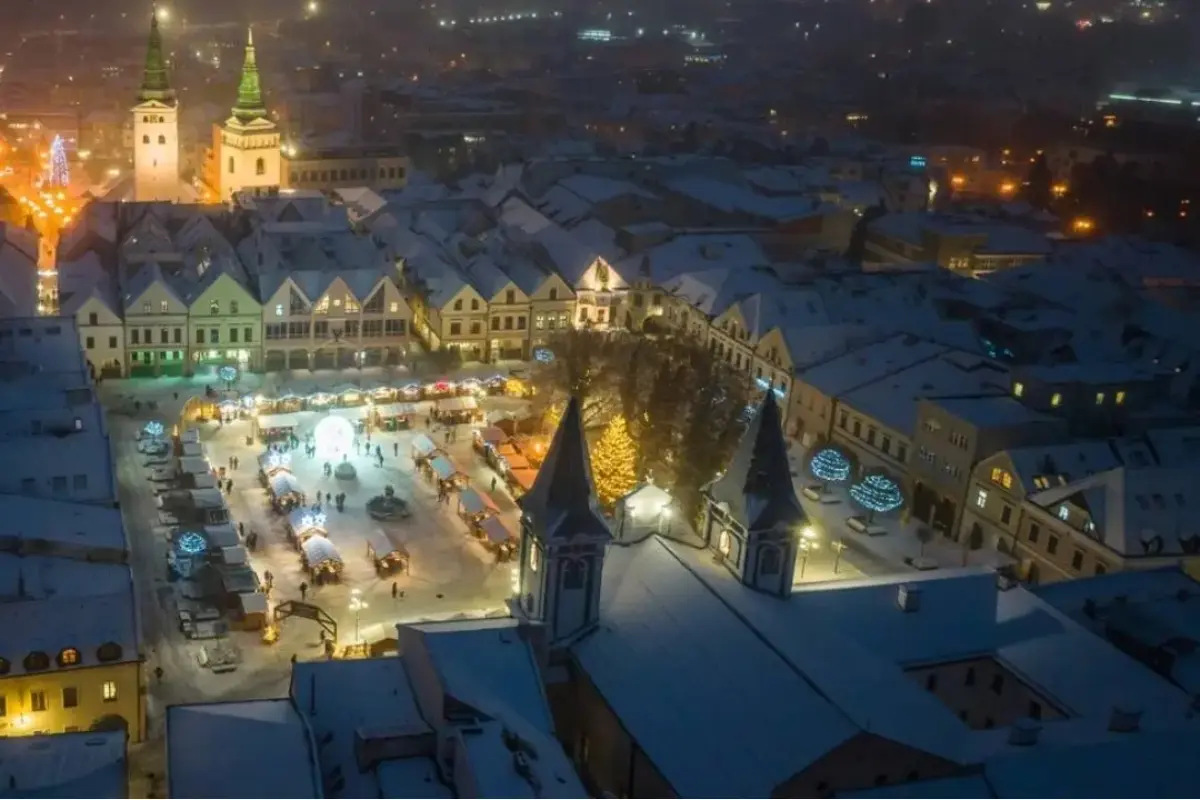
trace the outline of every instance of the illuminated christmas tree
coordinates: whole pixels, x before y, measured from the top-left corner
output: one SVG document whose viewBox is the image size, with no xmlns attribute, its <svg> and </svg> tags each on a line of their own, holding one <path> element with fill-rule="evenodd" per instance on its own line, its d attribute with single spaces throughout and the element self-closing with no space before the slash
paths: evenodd
<svg viewBox="0 0 1200 800">
<path fill-rule="evenodd" d="M 816 477 L 826 483 L 840 484 L 849 478 L 851 469 L 850 461 L 837 449 L 830 446 L 817 452 L 813 457 L 809 465 L 811 473 Z"/>
<path fill-rule="evenodd" d="M 869 511 L 868 520 L 873 520 L 875 513 L 888 513 L 901 507 L 904 502 L 903 494 L 895 481 L 885 475 L 877 474 L 869 474 L 860 482 L 851 486 L 849 493 L 852 499 L 859 505 Z"/>
<path fill-rule="evenodd" d="M 601 503 L 606 508 L 611 508 L 619 498 L 623 497 L 635 488 L 637 455 L 635 444 L 629 434 L 626 421 L 622 415 L 615 416 L 592 451 L 591 460 L 596 492 Z"/>
<path fill-rule="evenodd" d="M 56 135 L 52 142 L 50 150 L 50 161 L 48 183 L 53 186 L 63 187 L 68 185 L 70 180 L 69 171 L 65 150 L 65 146 L 60 136 Z"/>
</svg>

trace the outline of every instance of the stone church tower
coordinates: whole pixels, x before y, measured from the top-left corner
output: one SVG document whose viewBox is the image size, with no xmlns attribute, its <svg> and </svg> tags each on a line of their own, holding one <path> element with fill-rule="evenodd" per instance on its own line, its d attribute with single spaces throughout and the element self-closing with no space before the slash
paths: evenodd
<svg viewBox="0 0 1200 800">
<path fill-rule="evenodd" d="M 275 123 L 269 119 L 263 98 L 252 31 L 248 31 L 244 62 L 236 103 L 232 109 L 232 114 L 219 129 L 216 137 L 219 143 L 217 158 L 220 198 L 227 202 L 234 193 L 243 189 L 278 187 L 281 181 L 281 135 Z"/>
<path fill-rule="evenodd" d="M 138 104 L 132 108 L 134 140 L 134 188 L 133 199 L 138 202 L 158 201 L 175 202 L 180 201 L 178 110 L 177 98 L 169 83 L 156 8 L 153 12 L 143 79 L 138 96 Z"/>
</svg>

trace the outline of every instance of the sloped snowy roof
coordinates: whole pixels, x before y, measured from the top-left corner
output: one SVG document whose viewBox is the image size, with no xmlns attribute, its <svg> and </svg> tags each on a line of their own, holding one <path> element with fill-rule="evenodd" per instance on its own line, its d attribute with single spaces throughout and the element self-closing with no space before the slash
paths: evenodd
<svg viewBox="0 0 1200 800">
<path fill-rule="evenodd" d="M 29 736 L 9 736 L 0 738 L 0 784 L 5 787 L 6 795 L 15 798 L 77 798 L 82 797 L 117 800 L 128 796 L 126 753 L 126 734 L 122 731 L 93 731 Z"/>
</svg>

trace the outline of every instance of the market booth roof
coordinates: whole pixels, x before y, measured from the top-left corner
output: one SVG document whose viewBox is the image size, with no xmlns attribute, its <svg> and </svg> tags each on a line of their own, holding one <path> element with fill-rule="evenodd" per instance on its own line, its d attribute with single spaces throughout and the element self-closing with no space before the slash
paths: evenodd
<svg viewBox="0 0 1200 800">
<path fill-rule="evenodd" d="M 490 542 L 496 544 L 501 544 L 514 538 L 512 534 L 507 527 L 499 517 L 489 517 L 482 522 L 480 526 Z"/>
<path fill-rule="evenodd" d="M 430 461 L 430 466 L 440 480 L 450 480 L 460 473 L 460 472 L 446 455 L 438 455 Z"/>
<path fill-rule="evenodd" d="M 342 563 L 342 559 L 335 545 L 328 539 L 322 536 L 312 536 L 301 545 L 311 568 L 326 562 Z"/>
<path fill-rule="evenodd" d="M 349 421 L 360 421 L 364 420 L 368 417 L 371 407 L 364 405 L 354 406 L 330 409 L 328 414 L 340 417 Z"/>
<path fill-rule="evenodd" d="M 272 414 L 267 414 L 259 415 L 257 419 L 257 423 L 260 430 L 264 430 L 275 429 L 279 430 L 292 429 L 296 428 L 304 418 L 304 412 L 290 412 L 292 413 Z"/>
<path fill-rule="evenodd" d="M 286 494 L 290 493 L 298 495 L 303 495 L 303 491 L 300 487 L 299 483 L 292 473 L 285 471 L 281 471 L 270 477 L 270 490 L 275 497 L 280 497 Z"/>
<path fill-rule="evenodd" d="M 389 418 L 415 416 L 418 412 L 418 407 L 415 403 L 398 402 L 386 404 L 378 405 L 375 408 L 377 415 L 382 418 Z"/>
<path fill-rule="evenodd" d="M 478 408 L 478 403 L 475 397 L 470 395 L 442 398 L 436 401 L 436 411 L 443 412 L 471 411 Z"/>
<path fill-rule="evenodd" d="M 459 495 L 459 500 L 462 510 L 469 514 L 479 514 L 487 512 L 498 515 L 499 509 L 490 498 L 473 488 L 463 488 Z"/>
<path fill-rule="evenodd" d="M 180 471 L 184 474 L 190 474 L 194 475 L 203 474 L 211 471 L 211 467 L 205 457 L 188 456 L 179 458 Z"/>
<path fill-rule="evenodd" d="M 439 450 L 436 445 L 426 434 L 418 434 L 412 441 L 412 447 L 415 452 L 423 457 L 428 457 Z"/>
</svg>

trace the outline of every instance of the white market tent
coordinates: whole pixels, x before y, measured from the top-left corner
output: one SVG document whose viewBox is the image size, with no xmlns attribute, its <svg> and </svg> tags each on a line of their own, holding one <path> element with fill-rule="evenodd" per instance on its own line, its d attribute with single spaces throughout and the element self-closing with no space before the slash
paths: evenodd
<svg viewBox="0 0 1200 800">
<path fill-rule="evenodd" d="M 181 449 L 181 457 L 187 457 L 191 458 L 196 457 L 203 458 L 203 450 L 202 445 L 198 442 L 183 442 Z"/>
<path fill-rule="evenodd" d="M 223 496 L 219 490 L 213 489 L 194 489 L 189 491 L 194 507 L 200 509 L 217 509 L 225 507 L 225 501 Z"/>
<path fill-rule="evenodd" d="M 387 404 L 377 405 L 375 408 L 376 414 L 381 418 L 387 418 L 411 416 L 415 416 L 418 412 L 418 406 L 413 403 L 397 402 Z"/>
<path fill-rule="evenodd" d="M 183 431 L 179 436 L 179 441 L 183 444 L 199 444 L 200 438 L 200 433 L 198 429 L 194 428 Z"/>
<path fill-rule="evenodd" d="M 217 480 L 209 471 L 204 473 L 192 474 L 192 480 L 193 488 L 200 490 L 214 490 L 218 489 Z"/>
<path fill-rule="evenodd" d="M 331 561 L 339 564 L 343 563 L 340 554 L 334 544 L 328 539 L 322 536 L 313 536 L 303 542 L 302 549 L 310 567 L 314 568 L 323 563 Z"/>
<path fill-rule="evenodd" d="M 502 544 L 514 538 L 512 534 L 501 519 L 493 516 L 486 519 L 480 524 L 480 528 L 486 535 L 489 541 L 494 544 Z"/>
<path fill-rule="evenodd" d="M 471 395 L 460 396 L 437 399 L 436 406 L 437 411 L 444 412 L 471 411 L 478 408 L 478 403 L 475 397 Z"/>
<path fill-rule="evenodd" d="M 303 492 L 297 480 L 293 474 L 287 471 L 280 471 L 271 477 L 269 482 L 271 493 L 277 498 L 290 493 L 300 496 L 302 496 Z"/>
<path fill-rule="evenodd" d="M 259 430 L 278 429 L 293 429 L 297 427 L 304 418 L 304 412 L 290 412 L 292 413 L 272 414 L 265 414 L 257 416 L 257 423 Z"/>
<path fill-rule="evenodd" d="M 326 517 L 324 513 L 314 511 L 310 508 L 296 508 L 289 513 L 288 521 L 297 538 L 311 531 L 324 533 L 326 529 L 325 525 Z"/>
<path fill-rule="evenodd" d="M 206 458 L 194 456 L 187 456 L 179 458 L 180 473 L 185 474 L 197 475 L 210 472 L 211 468 Z"/>
</svg>

